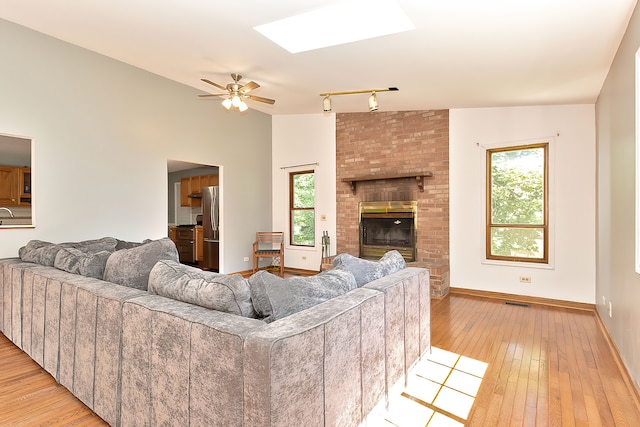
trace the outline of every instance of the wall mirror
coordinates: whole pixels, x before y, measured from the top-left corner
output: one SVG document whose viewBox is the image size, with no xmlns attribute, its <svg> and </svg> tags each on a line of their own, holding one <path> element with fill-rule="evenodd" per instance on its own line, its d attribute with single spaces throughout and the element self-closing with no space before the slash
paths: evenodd
<svg viewBox="0 0 640 427">
<path fill-rule="evenodd" d="M 33 206 L 32 189 L 32 138 L 4 134 L 0 134 L 0 228 L 9 228 L 30 227 L 34 226 L 32 206 Z"/>
</svg>

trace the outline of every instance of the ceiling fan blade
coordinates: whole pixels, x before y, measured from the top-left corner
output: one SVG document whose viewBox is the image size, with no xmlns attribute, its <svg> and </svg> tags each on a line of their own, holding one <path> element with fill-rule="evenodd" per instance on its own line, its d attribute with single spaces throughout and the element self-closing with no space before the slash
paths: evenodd
<svg viewBox="0 0 640 427">
<path fill-rule="evenodd" d="M 260 87 L 260 85 L 253 81 L 250 81 L 250 82 L 243 86 L 239 89 L 242 93 L 247 93 L 252 90 L 256 89 Z"/>
<path fill-rule="evenodd" d="M 248 98 L 252 100 L 266 103 L 270 104 L 274 104 L 275 102 L 275 100 L 258 96 L 251 95 L 247 95 Z"/>
<path fill-rule="evenodd" d="M 209 94 L 197 95 L 200 97 L 215 97 L 228 96 L 228 93 L 224 93 L 226 94 Z"/>
<path fill-rule="evenodd" d="M 207 79 L 201 79 L 202 81 L 212 85 L 222 90 L 227 91 L 226 87 L 223 86 L 211 81 Z"/>
</svg>

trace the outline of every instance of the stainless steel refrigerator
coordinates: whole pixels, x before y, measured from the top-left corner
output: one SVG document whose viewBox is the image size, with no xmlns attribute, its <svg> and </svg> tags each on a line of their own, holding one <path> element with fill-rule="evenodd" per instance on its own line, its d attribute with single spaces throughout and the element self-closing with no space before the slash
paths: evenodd
<svg viewBox="0 0 640 427">
<path fill-rule="evenodd" d="M 203 257 L 202 268 L 206 270 L 219 271 L 219 186 L 211 186 L 202 188 L 203 236 L 204 240 L 203 249 Z"/>
</svg>

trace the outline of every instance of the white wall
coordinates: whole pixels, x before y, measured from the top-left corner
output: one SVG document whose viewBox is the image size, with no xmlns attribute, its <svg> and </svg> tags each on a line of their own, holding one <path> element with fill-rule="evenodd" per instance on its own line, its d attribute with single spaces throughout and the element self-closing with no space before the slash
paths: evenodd
<svg viewBox="0 0 640 427">
<path fill-rule="evenodd" d="M 640 388 L 640 276 L 635 270 L 635 235 L 638 231 L 635 225 L 635 205 L 638 195 L 634 177 L 639 173 L 634 162 L 638 145 L 637 118 L 640 113 L 636 107 L 636 55 L 640 47 L 640 14 L 636 8 L 602 89 L 596 105 L 598 173 L 597 281 L 596 296 L 600 315 L 636 384 Z M 612 317 L 609 317 L 609 301 L 612 305 Z M 606 304 L 602 304 L 602 297 L 606 298 Z"/>
<path fill-rule="evenodd" d="M 567 105 L 560 106 L 469 109 L 454 109 L 450 111 L 450 279 L 452 287 L 475 289 L 587 303 L 595 303 L 595 126 L 593 105 Z M 551 188 L 550 199 L 552 231 L 549 238 L 553 249 L 551 268 L 533 265 L 508 266 L 484 263 L 485 183 L 486 147 L 550 141 L 551 166 L 550 173 Z M 520 276 L 531 276 L 531 284 L 519 283 Z"/>
<path fill-rule="evenodd" d="M 251 266 L 242 259 L 249 254 L 254 230 L 271 226 L 271 117 L 254 110 L 241 114 L 224 110 L 219 103 L 201 100 L 196 96 L 202 92 L 0 19 L 0 133 L 32 137 L 35 142 L 35 160 L 33 166 L 33 188 L 35 229 L 0 229 L 0 257 L 16 257 L 18 249 L 32 238 L 58 242 L 111 236 L 131 241 L 167 236 L 167 158 L 220 166 L 222 199 L 221 222 L 222 270 L 227 272 L 245 270 Z"/>
<path fill-rule="evenodd" d="M 285 231 L 289 243 L 289 173 L 293 171 L 315 169 L 316 199 L 316 248 L 311 248 L 285 246 L 285 267 L 319 271 L 322 255 L 321 238 L 323 229 L 329 232 L 332 254 L 335 254 L 336 231 L 336 133 L 335 114 L 320 114 L 273 116 L 272 134 L 273 148 L 272 154 L 273 172 L 273 231 Z M 302 164 L 319 163 L 315 165 L 288 167 Z M 327 220 L 322 220 L 323 215 Z"/>
</svg>

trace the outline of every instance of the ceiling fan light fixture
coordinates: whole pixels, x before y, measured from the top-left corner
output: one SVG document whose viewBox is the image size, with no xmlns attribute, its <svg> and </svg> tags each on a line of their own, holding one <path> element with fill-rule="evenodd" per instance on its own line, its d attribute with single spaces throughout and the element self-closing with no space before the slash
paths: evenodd
<svg viewBox="0 0 640 427">
<path fill-rule="evenodd" d="M 376 93 L 374 92 L 372 92 L 371 96 L 370 96 L 368 101 L 369 105 L 369 111 L 374 112 L 372 111 L 376 111 L 380 108 L 379 107 L 377 100 Z"/>
<path fill-rule="evenodd" d="M 330 96 L 325 96 L 323 99 L 323 111 L 328 113 L 331 112 L 332 112 L 332 102 Z"/>
<path fill-rule="evenodd" d="M 239 107 L 242 101 L 238 95 L 236 94 L 234 94 L 232 98 L 231 102 L 234 107 Z"/>
<path fill-rule="evenodd" d="M 239 111 L 242 112 L 246 111 L 248 108 L 247 104 L 244 101 L 240 100 L 240 102 L 238 106 Z"/>
<path fill-rule="evenodd" d="M 232 104 L 232 103 L 231 99 L 227 98 L 226 98 L 222 101 L 222 105 L 228 110 L 231 108 Z"/>
</svg>

